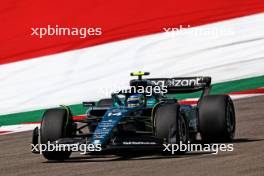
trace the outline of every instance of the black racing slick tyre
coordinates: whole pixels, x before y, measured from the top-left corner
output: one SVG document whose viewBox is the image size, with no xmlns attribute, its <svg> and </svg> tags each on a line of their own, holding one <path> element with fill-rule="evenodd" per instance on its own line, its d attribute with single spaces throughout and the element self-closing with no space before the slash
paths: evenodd
<svg viewBox="0 0 264 176">
<path fill-rule="evenodd" d="M 202 98 L 198 106 L 199 108 L 199 128 L 201 135 L 203 141 L 210 142 L 228 142 L 233 140 L 235 134 L 236 124 L 235 111 L 234 107 L 233 102 L 229 96 L 227 95 L 209 95 Z"/>
<path fill-rule="evenodd" d="M 178 104 L 174 103 L 164 103 L 157 107 L 154 117 L 154 124 L 155 136 L 160 139 L 163 140 L 163 143 L 172 144 L 178 144 L 182 143 L 183 144 L 187 144 L 189 139 L 189 128 L 188 123 L 186 119 L 182 113 L 180 111 L 180 107 Z M 186 151 L 177 151 L 174 153 L 179 154 L 183 153 Z"/>
<path fill-rule="evenodd" d="M 44 114 L 41 122 L 40 133 L 40 138 L 41 144 L 47 144 L 48 142 L 52 143 L 60 138 L 69 137 L 71 132 L 70 128 L 71 118 L 70 119 L 71 114 L 66 109 L 62 109 L 56 108 L 58 109 L 51 109 L 47 110 Z M 63 160 L 68 159 L 71 153 L 71 151 L 45 151 L 44 150 L 43 155 L 47 160 Z"/>
<path fill-rule="evenodd" d="M 38 145 L 39 140 L 38 142 L 39 136 L 39 127 L 38 127 L 34 128 L 34 129 L 32 133 L 32 143 L 34 146 L 37 145 Z M 39 151 L 36 151 L 33 147 L 32 145 L 31 151 L 32 149 L 32 153 L 38 153 L 39 155 Z"/>
</svg>

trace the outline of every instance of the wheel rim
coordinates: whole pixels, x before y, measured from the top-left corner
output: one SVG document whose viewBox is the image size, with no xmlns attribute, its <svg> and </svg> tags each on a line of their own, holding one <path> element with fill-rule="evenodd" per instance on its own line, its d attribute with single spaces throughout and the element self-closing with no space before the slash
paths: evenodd
<svg viewBox="0 0 264 176">
<path fill-rule="evenodd" d="M 231 104 L 229 102 L 227 108 L 226 123 L 227 127 L 227 131 L 231 138 L 233 138 L 235 129 L 235 122 L 234 115 L 234 111 Z"/>
<path fill-rule="evenodd" d="M 179 123 L 179 137 L 180 141 L 186 142 L 187 138 L 187 130 L 186 123 L 182 116 L 181 117 Z"/>
</svg>

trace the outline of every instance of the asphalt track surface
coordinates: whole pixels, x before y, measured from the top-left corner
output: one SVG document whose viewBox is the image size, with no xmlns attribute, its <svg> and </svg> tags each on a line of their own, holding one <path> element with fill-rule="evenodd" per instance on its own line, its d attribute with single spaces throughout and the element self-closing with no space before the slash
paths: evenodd
<svg viewBox="0 0 264 176">
<path fill-rule="evenodd" d="M 128 159 L 123 159 L 113 156 L 107 156 L 98 158 L 94 158 L 77 154 L 74 154 L 70 160 L 62 163 L 52 162 L 48 162 L 39 155 L 31 154 L 30 150 L 31 132 L 25 132 L 0 136 L 0 176 L 16 175 L 31 176 L 31 175 L 46 176 L 54 176 L 61 175 L 74 176 L 79 175 L 104 176 L 117 176 L 121 175 L 130 176 L 147 175 L 156 176 L 182 175 L 186 176 L 193 175 L 197 176 L 216 175 L 237 175 L 242 176 L 255 175 L 264 176 L 264 96 L 258 96 L 235 101 L 237 117 L 237 128 L 236 139 L 234 142 L 234 152 L 221 152 L 216 155 L 208 153 L 188 154 L 180 156 L 171 157 L 165 156 L 147 156 Z"/>
</svg>

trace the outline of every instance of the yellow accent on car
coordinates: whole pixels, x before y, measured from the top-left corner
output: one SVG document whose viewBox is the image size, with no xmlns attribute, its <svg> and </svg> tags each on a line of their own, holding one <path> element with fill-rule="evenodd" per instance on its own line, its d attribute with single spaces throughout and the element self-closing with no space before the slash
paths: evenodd
<svg viewBox="0 0 264 176">
<path fill-rule="evenodd" d="M 138 76 L 149 75 L 149 72 L 146 72 L 138 71 L 137 72 L 133 72 L 132 71 L 131 76 Z"/>
</svg>

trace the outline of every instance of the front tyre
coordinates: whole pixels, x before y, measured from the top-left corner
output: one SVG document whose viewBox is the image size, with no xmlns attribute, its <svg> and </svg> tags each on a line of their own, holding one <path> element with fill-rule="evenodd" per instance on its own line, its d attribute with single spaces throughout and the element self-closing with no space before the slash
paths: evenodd
<svg viewBox="0 0 264 176">
<path fill-rule="evenodd" d="M 164 141 L 164 143 L 172 144 L 176 144 L 180 145 L 180 143 L 185 144 L 187 144 L 189 139 L 189 128 L 188 123 L 186 119 L 182 113 L 180 112 L 180 108 L 178 104 L 174 103 L 162 103 L 157 109 L 155 113 L 154 120 L 154 122 L 155 136 L 160 139 Z M 185 151 L 176 151 L 176 154 L 181 154 L 187 152 Z"/>
<path fill-rule="evenodd" d="M 71 133 L 71 114 L 68 110 L 56 108 L 57 109 L 51 109 L 47 110 L 44 114 L 41 122 L 40 133 L 40 138 L 41 144 L 46 144 L 49 142 L 51 143 L 59 139 L 59 138 L 70 137 Z M 44 157 L 49 160 L 63 160 L 68 159 L 71 153 L 70 151 L 46 151 L 42 153 Z"/>
</svg>

